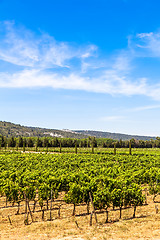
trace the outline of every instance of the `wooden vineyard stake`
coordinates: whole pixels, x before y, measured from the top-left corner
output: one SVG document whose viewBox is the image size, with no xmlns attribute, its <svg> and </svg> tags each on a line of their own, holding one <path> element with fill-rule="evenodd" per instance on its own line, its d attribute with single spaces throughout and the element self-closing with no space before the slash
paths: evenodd
<svg viewBox="0 0 160 240">
<path fill-rule="evenodd" d="M 31 218 L 32 222 L 35 222 L 33 220 L 33 216 L 31 212 L 29 204 L 29 199 L 27 202 L 28 208 Z"/>
<path fill-rule="evenodd" d="M 20 207 L 20 201 L 18 201 L 18 207 L 16 215 L 19 215 Z"/>
<path fill-rule="evenodd" d="M 33 213 L 34 213 L 36 206 L 37 200 L 34 200 L 33 209 Z"/>
<path fill-rule="evenodd" d="M 23 152 L 25 152 L 25 142 L 23 140 Z"/>
<path fill-rule="evenodd" d="M 73 211 L 72 216 L 75 216 L 75 202 L 73 205 Z"/>
<path fill-rule="evenodd" d="M 145 188 L 145 203 L 147 206 L 147 188 Z"/>
<path fill-rule="evenodd" d="M 78 222 L 75 220 L 75 225 L 76 223 L 77 228 L 79 228 Z"/>
<path fill-rule="evenodd" d="M 12 224 L 11 219 L 9 215 L 8 214 L 8 218 L 9 220 L 11 226 Z"/>
<path fill-rule="evenodd" d="M 62 144 L 60 140 L 60 147 L 59 152 L 62 153 Z"/>
<path fill-rule="evenodd" d="M 114 143 L 114 155 L 116 155 L 116 143 Z"/>
<path fill-rule="evenodd" d="M 156 214 L 158 214 L 158 205 L 155 205 Z"/>
<path fill-rule="evenodd" d="M 87 214 L 89 214 L 89 200 L 87 203 Z"/>
<path fill-rule="evenodd" d="M 26 194 L 24 192 L 25 202 L 25 210 L 24 223 L 26 225 L 28 225 L 28 218 L 27 205 L 27 201 Z"/>
<path fill-rule="evenodd" d="M 58 218 L 60 218 L 60 216 L 61 204 L 59 205 L 58 214 Z"/>
<path fill-rule="evenodd" d="M 92 143 L 92 154 L 94 154 L 94 143 Z"/>
<path fill-rule="evenodd" d="M 89 191 L 89 195 L 93 209 L 93 211 L 95 218 L 97 224 L 98 220 L 97 222 L 97 216 L 95 210 L 93 200 L 90 192 Z"/>
<path fill-rule="evenodd" d="M 131 155 L 132 154 L 131 149 L 131 139 L 129 142 L 129 155 Z"/>
<path fill-rule="evenodd" d="M 42 221 L 44 221 L 44 209 L 42 209 Z"/>
<path fill-rule="evenodd" d="M 52 221 L 52 212 L 51 214 L 52 206 L 52 200 L 53 190 L 51 190 L 51 198 L 50 211 L 50 221 Z"/>
<path fill-rule="evenodd" d="M 93 212 L 93 210 L 90 215 L 90 226 L 92 226 L 92 222 Z"/>
<path fill-rule="evenodd" d="M 77 155 L 77 140 L 75 143 L 75 152 Z"/>
</svg>

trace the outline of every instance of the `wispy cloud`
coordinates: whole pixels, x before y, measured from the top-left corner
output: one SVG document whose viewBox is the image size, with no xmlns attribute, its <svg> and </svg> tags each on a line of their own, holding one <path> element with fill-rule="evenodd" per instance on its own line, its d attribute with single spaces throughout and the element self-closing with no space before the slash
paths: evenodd
<svg viewBox="0 0 160 240">
<path fill-rule="evenodd" d="M 29 70 L 25 70 L 11 74 L 7 73 L 0 73 L 0 87 L 11 87 L 15 88 L 36 87 L 52 87 L 56 89 L 58 88 L 65 89 L 83 90 L 93 92 L 102 93 L 106 93 L 114 95 L 117 94 L 129 95 L 140 94 L 146 94 L 146 87 L 145 83 L 143 79 L 138 82 L 134 83 L 128 81 L 124 78 L 117 75 L 116 76 L 116 72 L 110 71 L 105 71 L 101 77 L 94 77 L 90 78 L 85 76 L 81 76 L 75 73 L 71 73 L 64 75 L 57 73 L 52 72 L 47 72 L 44 70 L 35 69 Z"/>
<path fill-rule="evenodd" d="M 135 56 L 140 57 L 160 57 L 160 32 L 150 32 L 146 33 L 140 33 L 135 35 L 137 36 L 131 36 L 130 40 L 130 47 L 134 50 Z"/>
<path fill-rule="evenodd" d="M 102 117 L 101 116 L 100 121 L 109 122 L 114 122 L 122 120 L 126 119 L 125 118 L 124 116 L 104 116 L 106 117 Z"/>
<path fill-rule="evenodd" d="M 146 106 L 142 106 L 130 109 L 127 109 L 127 111 L 134 112 L 144 111 L 148 110 L 159 109 L 160 107 L 160 105 L 148 105 Z"/>
<path fill-rule="evenodd" d="M 75 47 L 68 43 L 64 42 L 58 42 L 52 37 L 47 34 L 43 33 L 39 36 L 36 36 L 31 32 L 22 27 L 16 28 L 14 22 L 1 22 L 0 26 L 3 31 L 3 34 L 0 40 L 0 59 L 7 62 L 17 65 L 28 67 L 50 68 L 57 67 L 69 67 L 69 60 L 74 58 L 83 59 L 87 58 L 93 55 L 94 51 L 96 51 L 97 47 L 93 45 L 89 45 L 84 47 Z"/>
<path fill-rule="evenodd" d="M 116 56 L 114 60 L 113 66 L 113 70 L 114 68 L 116 71 L 123 72 L 124 70 L 125 74 L 129 73 L 129 71 L 130 71 L 132 67 L 131 66 L 132 56 L 130 52 L 128 51 L 122 51 L 117 55 Z"/>
<path fill-rule="evenodd" d="M 155 56 L 160 56 L 160 33 L 145 33 L 137 34 L 135 39 L 130 39 L 128 47 L 109 57 L 101 57 L 98 52 L 98 47 L 93 44 L 82 46 L 77 46 L 69 43 L 56 41 L 53 37 L 45 33 L 41 33 L 36 35 L 23 27 L 18 27 L 12 22 L 0 22 L 0 60 L 6 63 L 10 63 L 14 66 L 21 66 L 21 70 L 17 70 L 10 72 L 9 68 L 5 71 L 0 71 L 0 87 L 11 88 L 46 87 L 50 87 L 55 88 L 81 90 L 93 92 L 104 93 L 115 95 L 119 94 L 127 96 L 138 95 L 144 95 L 160 101 L 160 82 L 151 85 L 146 77 L 134 78 L 132 74 L 133 67 L 132 60 L 138 56 L 140 49 L 146 50 L 147 48 Z"/>
</svg>

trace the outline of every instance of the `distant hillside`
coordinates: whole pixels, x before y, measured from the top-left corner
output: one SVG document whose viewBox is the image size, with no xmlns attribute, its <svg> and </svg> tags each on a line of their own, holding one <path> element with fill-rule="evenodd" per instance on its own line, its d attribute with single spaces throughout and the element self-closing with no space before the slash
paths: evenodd
<svg viewBox="0 0 160 240">
<path fill-rule="evenodd" d="M 153 140 L 157 139 L 155 137 L 145 136 L 128 135 L 126 134 L 114 133 L 98 131 L 77 130 L 67 130 L 69 129 L 63 130 L 51 129 L 35 127 L 30 127 L 22 126 L 19 124 L 9 123 L 11 122 L 0 121 L 0 135 L 2 135 L 8 137 L 14 136 L 14 137 L 18 136 L 31 137 L 45 137 L 52 136 L 50 137 L 74 138 L 81 139 L 88 138 L 88 136 L 94 136 L 97 138 L 109 138 L 117 140 L 123 139 L 121 140 L 129 140 L 132 138 L 139 140 L 149 140 L 153 139 Z"/>
<path fill-rule="evenodd" d="M 105 132 L 99 131 L 80 130 L 75 130 L 75 132 L 90 136 L 95 136 L 97 138 L 109 138 L 117 140 L 129 140 L 133 138 L 137 140 L 151 140 L 151 139 L 155 140 L 156 138 L 157 137 L 145 136 L 130 135 L 118 133 Z"/>
<path fill-rule="evenodd" d="M 63 130 L 51 129 L 35 127 L 30 127 L 22 126 L 19 124 L 9 123 L 11 122 L 0 121 L 0 135 L 2 135 L 8 137 L 14 136 L 15 137 L 19 136 L 28 137 L 47 137 L 52 136 L 50 137 L 75 138 L 80 139 L 85 138 L 89 137 L 88 136 L 68 130 Z"/>
</svg>

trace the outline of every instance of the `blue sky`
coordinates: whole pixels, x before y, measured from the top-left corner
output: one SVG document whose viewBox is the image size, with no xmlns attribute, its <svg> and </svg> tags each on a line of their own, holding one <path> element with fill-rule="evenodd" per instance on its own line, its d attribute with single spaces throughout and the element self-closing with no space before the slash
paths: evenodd
<svg viewBox="0 0 160 240">
<path fill-rule="evenodd" d="M 0 0 L 0 120 L 13 122 L 29 126 L 35 126 L 58 129 L 77 129 L 98 130 L 141 135 L 160 136 L 160 126 L 159 122 L 160 116 L 160 18 L 159 14 L 160 4 L 159 0 L 67 0 L 48 0 L 44 1 L 38 0 L 29 0 L 25 1 L 17 0 Z"/>
</svg>

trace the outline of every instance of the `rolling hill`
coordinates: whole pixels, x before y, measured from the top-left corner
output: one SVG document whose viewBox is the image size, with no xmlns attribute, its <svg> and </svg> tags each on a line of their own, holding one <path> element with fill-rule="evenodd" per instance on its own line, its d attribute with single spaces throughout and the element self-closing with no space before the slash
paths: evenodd
<svg viewBox="0 0 160 240">
<path fill-rule="evenodd" d="M 157 137 L 145 136 L 131 135 L 119 133 L 115 133 L 99 131 L 83 130 L 75 130 L 75 132 L 80 133 L 84 135 L 91 136 L 95 136 L 97 138 L 108 138 L 118 140 L 129 140 L 133 138 L 137 140 L 144 140 L 144 141 L 153 139 L 154 141 L 156 138 Z"/>
<path fill-rule="evenodd" d="M 70 130 L 66 129 L 62 130 L 43 128 L 37 127 L 31 127 L 23 126 L 19 124 L 15 124 L 10 122 L 0 121 L 0 135 L 7 136 L 5 137 L 10 137 L 14 136 L 14 137 L 18 136 L 29 137 L 47 137 L 49 136 L 54 137 L 71 138 L 75 138 L 80 139 L 87 138 L 90 136 L 94 136 L 97 138 L 109 138 L 117 140 L 123 139 L 121 140 L 128 140 L 132 138 L 139 140 L 149 140 L 153 139 L 153 140 L 157 139 L 155 137 L 147 136 L 127 135 L 128 134 L 115 133 L 98 131 L 84 130 Z"/>
</svg>

